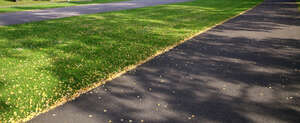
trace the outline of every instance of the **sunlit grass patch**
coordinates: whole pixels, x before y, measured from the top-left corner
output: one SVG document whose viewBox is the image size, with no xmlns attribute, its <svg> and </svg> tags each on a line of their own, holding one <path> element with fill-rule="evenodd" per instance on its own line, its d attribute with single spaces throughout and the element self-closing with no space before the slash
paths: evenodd
<svg viewBox="0 0 300 123">
<path fill-rule="evenodd" d="M 114 2 L 123 1 L 129 1 L 127 0 L 70 0 L 70 2 L 67 2 L 67 0 L 61 0 L 43 1 L 27 0 L 23 0 L 19 2 L 13 2 L 9 0 L 0 0 L 0 13 L 8 12 L 12 12 L 29 10 L 44 9 L 51 8 L 55 8 L 72 6 L 76 6 L 85 4 L 104 3 Z"/>
<path fill-rule="evenodd" d="M 64 97 L 69 97 L 76 93 L 80 89 L 91 86 L 93 84 L 106 79 L 113 73 L 118 73 L 128 66 L 136 64 L 144 60 L 167 47 L 175 44 L 201 31 L 235 15 L 257 4 L 260 0 L 198 0 L 191 2 L 174 4 L 120 11 L 66 18 L 11 26 L 4 26 L 0 27 L 0 111 L 0 121 L 17 121 L 44 110 L 48 108 Z"/>
</svg>

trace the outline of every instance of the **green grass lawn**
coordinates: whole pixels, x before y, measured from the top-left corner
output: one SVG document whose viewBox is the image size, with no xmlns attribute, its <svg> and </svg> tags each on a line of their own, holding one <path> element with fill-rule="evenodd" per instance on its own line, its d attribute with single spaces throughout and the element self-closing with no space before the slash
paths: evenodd
<svg viewBox="0 0 300 123">
<path fill-rule="evenodd" d="M 64 97 L 68 98 L 77 93 L 79 89 L 85 88 L 106 79 L 111 75 L 119 72 L 123 70 L 128 66 L 136 64 L 144 60 L 169 46 L 173 45 L 199 32 L 238 14 L 243 11 L 252 7 L 262 0 L 194 0 L 196 1 L 190 2 L 127 10 L 65 18 L 61 19 L 30 23 L 11 26 L 0 26 L 0 121 L 16 121 L 26 118 L 42 111 L 57 103 Z"/>
<path fill-rule="evenodd" d="M 52 2 L 48 1 L 39 1 L 25 0 L 18 2 L 14 2 L 6 0 L 0 0 L 0 13 L 11 12 L 21 11 L 30 10 L 42 9 L 51 8 L 55 8 L 71 6 L 81 5 L 86 4 L 101 3 L 105 3 L 123 1 L 129 1 L 127 0 L 89 0 L 91 1 L 83 0 L 71 0 L 71 2 L 66 2 L 66 0 L 52 0 Z M 81 2 L 78 2 L 79 1 Z"/>
<path fill-rule="evenodd" d="M 17 2 L 12 1 L 14 0 L 0 0 L 0 7 L 5 6 L 21 5 L 27 5 L 41 3 L 48 3 L 51 1 L 49 0 L 20 0 Z M 52 0 L 54 2 L 65 1 L 67 0 Z"/>
</svg>

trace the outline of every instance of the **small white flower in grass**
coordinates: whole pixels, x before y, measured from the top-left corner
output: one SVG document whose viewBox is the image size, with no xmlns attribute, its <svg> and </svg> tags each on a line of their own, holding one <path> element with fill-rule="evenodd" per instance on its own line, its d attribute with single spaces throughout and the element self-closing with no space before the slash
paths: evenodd
<svg viewBox="0 0 300 123">
<path fill-rule="evenodd" d="M 91 118 L 94 116 L 92 115 L 87 116 L 90 118 Z"/>
</svg>

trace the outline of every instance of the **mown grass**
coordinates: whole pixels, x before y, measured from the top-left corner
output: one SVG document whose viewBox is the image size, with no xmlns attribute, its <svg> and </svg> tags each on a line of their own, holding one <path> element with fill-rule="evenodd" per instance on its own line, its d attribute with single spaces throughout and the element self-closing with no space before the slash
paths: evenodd
<svg viewBox="0 0 300 123">
<path fill-rule="evenodd" d="M 19 5 L 26 5 L 38 3 L 48 3 L 51 1 L 49 0 L 19 0 L 18 2 L 14 2 L 14 0 L 0 0 L 0 6 L 4 6 Z M 52 2 L 67 1 L 65 0 L 52 0 Z"/>
<path fill-rule="evenodd" d="M 99 82 L 108 78 L 111 74 L 120 72 L 127 66 L 136 64 L 141 61 L 151 56 L 167 47 L 177 43 L 184 39 L 235 15 L 255 5 L 262 0 L 197 0 L 190 2 L 127 10 L 122 11 L 88 15 L 25 24 L 10 26 L 0 26 L 0 121 L 17 121 L 42 111 L 55 104 L 64 97 L 69 97 L 82 88 L 88 87 L 95 83 Z"/>
<path fill-rule="evenodd" d="M 123 1 L 129 1 L 127 0 L 89 0 L 91 1 L 85 0 L 72 0 L 69 2 L 66 1 L 68 0 L 59 0 L 45 1 L 41 1 L 25 0 L 18 2 L 14 2 L 6 0 L 0 0 L 0 13 L 11 12 L 23 11 L 28 10 L 44 9 L 51 8 L 55 8 L 64 7 L 81 5 L 86 4 L 101 3 L 105 3 Z"/>
</svg>

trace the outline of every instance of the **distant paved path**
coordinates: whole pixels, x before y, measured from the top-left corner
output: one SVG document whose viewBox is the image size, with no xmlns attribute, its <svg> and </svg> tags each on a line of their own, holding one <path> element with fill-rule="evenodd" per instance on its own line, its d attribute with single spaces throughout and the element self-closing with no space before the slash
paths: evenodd
<svg viewBox="0 0 300 123">
<path fill-rule="evenodd" d="M 88 5 L 74 6 L 62 8 L 58 8 L 42 10 L 27 11 L 10 13 L 6 13 L 0 14 L 0 25 L 5 25 L 20 24 L 28 22 L 45 20 L 52 19 L 63 18 L 65 17 L 76 16 L 84 14 L 88 14 L 104 12 L 121 10 L 128 9 L 139 8 L 148 6 L 152 6 L 161 4 L 165 4 L 179 2 L 191 1 L 189 0 L 133 0 L 131 1 L 120 2 L 112 3 L 108 3 L 96 4 Z"/>
<path fill-rule="evenodd" d="M 254 122 L 267 123 L 299 123 L 300 118 L 300 15 L 294 0 L 268 0 L 253 10 L 194 38 L 166 53 L 152 60 L 132 71 L 120 77 L 115 79 L 103 86 L 99 87 L 75 100 L 39 116 L 29 122 L 36 123 L 107 123 L 110 119 L 114 123 L 131 122 L 140 123 L 142 119 L 145 123 L 204 123 L 208 122 L 231 123 L 250 123 Z"/>
</svg>

